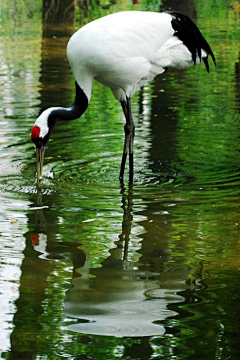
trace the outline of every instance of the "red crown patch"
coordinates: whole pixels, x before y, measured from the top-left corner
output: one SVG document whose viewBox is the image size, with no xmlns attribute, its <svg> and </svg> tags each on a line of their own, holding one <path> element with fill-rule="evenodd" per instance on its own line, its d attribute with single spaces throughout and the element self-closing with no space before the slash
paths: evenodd
<svg viewBox="0 0 240 360">
<path fill-rule="evenodd" d="M 38 126 L 34 126 L 32 130 L 31 137 L 33 139 L 37 139 L 39 137 L 40 133 L 40 128 Z"/>
</svg>

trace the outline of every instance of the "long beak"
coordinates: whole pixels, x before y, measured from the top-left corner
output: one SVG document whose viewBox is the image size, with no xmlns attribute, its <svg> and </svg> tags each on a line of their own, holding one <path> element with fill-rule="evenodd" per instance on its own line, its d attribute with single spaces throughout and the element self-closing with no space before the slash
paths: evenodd
<svg viewBox="0 0 240 360">
<path fill-rule="evenodd" d="M 43 146 L 40 148 L 36 147 L 36 151 L 37 165 L 37 182 L 39 185 L 42 179 L 43 162 L 44 160 L 45 147 Z"/>
</svg>

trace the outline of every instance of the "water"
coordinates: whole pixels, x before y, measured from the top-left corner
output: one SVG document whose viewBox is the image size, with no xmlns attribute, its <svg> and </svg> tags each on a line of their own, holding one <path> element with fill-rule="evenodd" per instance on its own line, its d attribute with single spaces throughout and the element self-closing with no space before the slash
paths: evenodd
<svg viewBox="0 0 240 360">
<path fill-rule="evenodd" d="M 0 173 L 0 341 L 1 359 L 127 359 L 239 359 L 239 282 L 240 278 L 239 159 L 239 5 L 233 1 L 203 1 L 173 2 L 141 1 L 135 5 L 130 2 L 110 2 L 100 5 L 78 2 L 64 17 L 64 26 L 59 26 L 59 19 L 54 9 L 44 8 L 39 0 L 19 2 L 9 1 L 1 2 L 0 81 L 1 86 Z M 81 119 L 67 123 L 58 123 L 47 149 L 41 189 L 37 189 L 35 150 L 30 140 L 31 128 L 40 111 L 49 106 L 69 106 L 74 99 L 74 81 L 65 56 L 65 48 L 69 37 L 78 27 L 97 17 L 119 10 L 134 9 L 158 11 L 170 8 L 180 9 L 195 19 L 214 50 L 217 61 L 217 69 L 211 63 L 209 75 L 202 65 L 179 72 L 169 71 L 149 84 L 131 99 L 136 127 L 135 148 L 135 174 L 133 186 L 128 184 L 127 174 L 123 186 L 118 180 L 123 142 L 123 119 L 120 107 L 108 89 L 95 82 L 90 107 Z"/>
</svg>

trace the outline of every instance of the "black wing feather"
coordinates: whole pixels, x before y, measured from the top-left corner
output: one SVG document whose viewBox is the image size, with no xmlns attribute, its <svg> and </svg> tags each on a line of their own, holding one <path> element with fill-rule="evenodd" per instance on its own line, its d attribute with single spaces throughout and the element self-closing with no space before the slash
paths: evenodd
<svg viewBox="0 0 240 360">
<path fill-rule="evenodd" d="M 187 16 L 180 13 L 176 11 L 165 11 L 172 16 L 172 26 L 174 30 L 174 36 L 178 37 L 188 49 L 191 53 L 194 64 L 196 64 L 196 56 L 197 54 L 201 62 L 201 53 L 201 49 L 205 51 L 209 55 L 211 56 L 213 61 L 216 67 L 216 62 L 215 57 L 209 45 L 194 22 Z M 209 73 L 209 67 L 207 57 L 204 57 L 203 60 L 207 70 Z"/>
</svg>

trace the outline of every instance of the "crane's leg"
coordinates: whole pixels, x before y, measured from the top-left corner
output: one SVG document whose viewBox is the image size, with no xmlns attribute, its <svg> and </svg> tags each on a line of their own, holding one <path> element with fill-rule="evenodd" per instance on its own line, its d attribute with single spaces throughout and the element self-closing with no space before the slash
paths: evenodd
<svg viewBox="0 0 240 360">
<path fill-rule="evenodd" d="M 130 182 L 133 178 L 133 151 L 134 139 L 135 127 L 132 116 L 131 109 L 131 105 L 130 98 L 127 97 L 126 100 L 121 103 L 124 114 L 126 119 L 126 123 L 124 127 L 125 135 L 125 139 L 123 152 L 121 166 L 120 173 L 120 177 L 119 175 L 120 180 L 123 180 L 125 167 L 128 152 L 129 154 L 129 176 Z"/>
<path fill-rule="evenodd" d="M 131 181 L 133 179 L 134 167 L 133 155 L 134 145 L 135 127 L 132 116 L 131 109 L 131 102 L 130 98 L 127 98 L 128 111 L 130 122 L 130 132 L 129 151 L 129 177 Z"/>
</svg>

